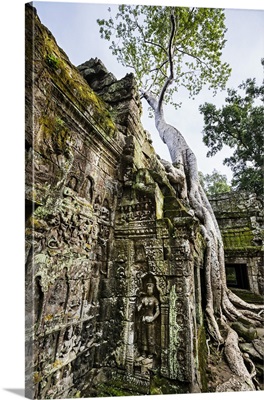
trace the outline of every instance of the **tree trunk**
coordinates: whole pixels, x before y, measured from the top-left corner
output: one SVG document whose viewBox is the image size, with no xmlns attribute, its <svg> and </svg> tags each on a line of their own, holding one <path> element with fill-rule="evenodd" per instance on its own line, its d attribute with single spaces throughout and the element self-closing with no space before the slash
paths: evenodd
<svg viewBox="0 0 264 400">
<path fill-rule="evenodd" d="M 205 193 L 199 181 L 197 163 L 195 155 L 188 145 L 180 132 L 174 127 L 165 122 L 161 101 L 157 101 L 151 93 L 143 93 L 143 95 L 153 109 L 155 117 L 155 124 L 161 138 L 168 147 L 172 162 L 170 169 L 170 174 L 174 176 L 174 181 L 181 185 L 181 189 L 178 193 L 184 202 L 192 209 L 195 216 L 200 222 L 201 230 L 203 236 L 207 244 L 205 267 L 206 299 L 206 308 L 205 312 L 207 321 L 208 332 L 212 339 L 219 344 L 224 344 L 225 356 L 231 370 L 241 382 L 241 377 L 243 378 L 245 387 L 249 390 L 256 390 L 251 377 L 246 367 L 240 350 L 238 346 L 238 334 L 231 328 L 230 323 L 240 317 L 245 321 L 251 322 L 256 326 L 261 326 L 261 317 L 256 313 L 263 310 L 263 306 L 248 304 L 239 298 L 227 288 L 226 281 L 224 258 L 224 251 L 222 237 L 214 213 Z"/>
</svg>

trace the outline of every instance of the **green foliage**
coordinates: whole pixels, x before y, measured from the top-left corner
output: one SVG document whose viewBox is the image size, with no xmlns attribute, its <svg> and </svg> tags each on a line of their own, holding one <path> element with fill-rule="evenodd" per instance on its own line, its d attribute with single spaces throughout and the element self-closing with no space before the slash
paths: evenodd
<svg viewBox="0 0 264 400">
<path fill-rule="evenodd" d="M 228 89 L 228 96 L 226 99 L 226 103 L 221 109 L 217 109 L 214 104 L 206 103 L 200 107 L 200 112 L 204 114 L 204 118 L 203 141 L 210 149 L 206 156 L 212 156 L 222 149 L 225 144 L 234 150 L 232 156 L 224 159 L 224 164 L 230 166 L 234 174 L 232 182 L 232 186 L 237 189 L 242 190 L 253 191 L 258 194 L 263 193 L 263 165 L 264 161 L 263 154 L 264 120 L 264 109 L 263 105 L 264 93 L 264 84 L 257 86 L 255 79 L 248 79 L 238 87 L 243 90 L 243 96 L 236 90 L 232 89 Z"/>
<path fill-rule="evenodd" d="M 205 174 L 205 175 L 201 172 L 199 172 L 199 178 L 200 182 L 206 193 L 210 196 L 212 196 L 223 193 L 230 192 L 231 188 L 230 186 L 227 182 L 227 177 L 216 170 L 214 169 L 212 173 L 213 174 Z"/>
<path fill-rule="evenodd" d="M 150 90 L 156 95 L 160 94 L 161 89 L 169 75 L 169 46 L 172 26 L 171 21 L 172 15 L 175 22 L 175 34 L 173 38 L 171 47 L 174 70 L 173 84 L 168 88 L 164 101 L 176 105 L 173 101 L 172 95 L 182 86 L 186 88 L 192 97 L 198 94 L 204 85 L 208 84 L 210 89 L 224 88 L 230 72 L 229 66 L 221 61 L 221 56 L 225 43 L 224 37 L 226 30 L 224 22 L 225 17 L 222 9 L 150 6 L 140 6 L 120 5 L 115 17 L 110 16 L 109 20 L 97 20 L 100 27 L 101 37 L 111 42 L 110 48 L 121 64 L 132 68 L 140 86 L 143 91 Z M 112 10 L 109 8 L 110 15 Z"/>
</svg>

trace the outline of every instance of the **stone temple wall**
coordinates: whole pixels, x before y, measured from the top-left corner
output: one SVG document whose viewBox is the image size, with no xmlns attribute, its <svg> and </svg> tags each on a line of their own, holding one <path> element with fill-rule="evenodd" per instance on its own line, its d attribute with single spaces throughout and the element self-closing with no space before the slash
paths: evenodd
<svg viewBox="0 0 264 400">
<path fill-rule="evenodd" d="M 27 396 L 37 398 L 54 398 L 173 393 L 181 393 L 206 390 L 205 367 L 207 358 L 202 313 L 204 290 L 202 275 L 204 246 L 197 222 L 177 197 L 177 187 L 172 186 L 164 167 L 155 153 L 148 134 L 140 124 L 141 105 L 134 78 L 131 74 L 118 81 L 97 59 L 88 61 L 77 68 L 72 65 L 49 31 L 42 25 L 34 9 L 27 4 L 26 9 L 26 281 L 26 380 Z"/>
<path fill-rule="evenodd" d="M 264 219 L 263 202 L 253 192 L 252 194 L 240 192 L 232 192 L 215 196 L 210 198 L 210 202 L 212 206 L 220 228 L 224 242 L 225 254 L 225 261 L 227 266 L 230 265 L 237 266 L 239 273 L 239 269 L 244 268 L 247 275 L 248 283 L 247 289 L 253 293 L 263 295 L 264 293 L 264 278 L 263 255 L 263 223 Z"/>
</svg>

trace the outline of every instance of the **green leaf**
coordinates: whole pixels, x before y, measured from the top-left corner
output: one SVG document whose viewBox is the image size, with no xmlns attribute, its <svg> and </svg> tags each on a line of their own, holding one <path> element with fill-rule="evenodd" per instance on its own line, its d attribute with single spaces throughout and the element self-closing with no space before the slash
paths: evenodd
<svg viewBox="0 0 264 400">
<path fill-rule="evenodd" d="M 238 87 L 240 91 L 233 89 L 228 89 L 228 95 L 226 99 L 226 103 L 222 108 L 217 110 L 213 104 L 205 103 L 198 108 L 204 117 L 203 140 L 207 147 L 210 149 L 206 155 L 213 156 L 226 145 L 235 150 L 233 154 L 224 160 L 224 164 L 230 166 L 234 174 L 232 184 L 234 188 L 241 190 L 253 190 L 258 194 L 263 194 L 263 171 L 264 159 L 263 155 L 264 125 L 264 107 L 261 101 L 263 101 L 264 85 L 257 86 L 255 79 L 249 79 L 245 82 L 243 82 Z M 242 89 L 245 93 L 240 93 Z"/>
</svg>

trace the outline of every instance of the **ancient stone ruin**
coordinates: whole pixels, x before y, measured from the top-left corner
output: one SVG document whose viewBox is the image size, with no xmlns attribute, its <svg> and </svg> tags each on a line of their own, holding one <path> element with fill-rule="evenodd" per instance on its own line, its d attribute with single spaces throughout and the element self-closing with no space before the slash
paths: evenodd
<svg viewBox="0 0 264 400">
<path fill-rule="evenodd" d="M 34 8 L 26 5 L 26 264 L 26 388 L 28 397 L 41 398 L 62 398 L 180 393 L 215 391 L 222 382 L 215 369 L 208 370 L 208 364 L 218 361 L 210 356 L 203 315 L 205 289 L 203 275 L 204 245 L 198 222 L 178 199 L 177 189 L 153 148 L 149 136 L 140 123 L 141 105 L 134 77 L 130 74 L 119 80 L 108 72 L 100 60 L 93 59 L 76 68 L 71 63 L 50 32 L 41 24 Z M 260 359 L 261 341 L 254 336 L 255 342 L 250 344 Z M 233 375 L 226 368 L 224 377 Z"/>
<path fill-rule="evenodd" d="M 210 202 L 214 210 L 223 237 L 225 252 L 225 262 L 227 273 L 227 280 L 230 287 L 243 296 L 243 290 L 246 301 L 249 295 L 255 301 L 264 301 L 256 296 L 251 296 L 246 290 L 256 295 L 264 296 L 264 277 L 263 254 L 263 224 L 264 220 L 263 199 L 258 198 L 254 193 L 233 192 L 223 194 L 210 198 Z"/>
</svg>

